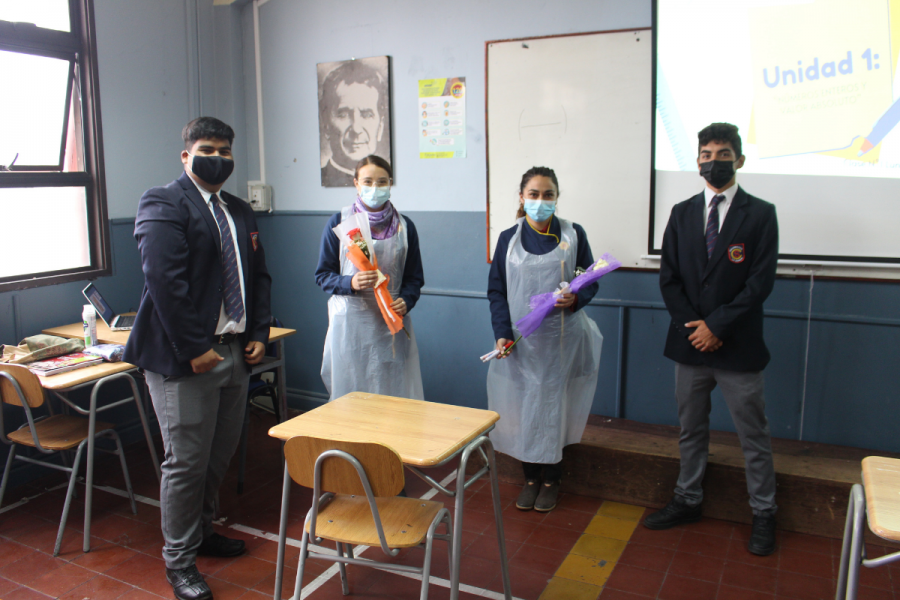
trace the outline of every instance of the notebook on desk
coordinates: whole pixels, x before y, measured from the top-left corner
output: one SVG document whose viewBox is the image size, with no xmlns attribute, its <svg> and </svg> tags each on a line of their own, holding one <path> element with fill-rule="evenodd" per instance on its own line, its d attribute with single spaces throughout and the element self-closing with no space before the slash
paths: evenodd
<svg viewBox="0 0 900 600">
<path fill-rule="evenodd" d="M 124 331 L 131 330 L 135 319 L 135 315 L 117 315 L 106 300 L 102 296 L 94 284 L 90 283 L 83 291 L 84 296 L 94 307 L 97 312 L 103 320 L 112 331 Z"/>
</svg>

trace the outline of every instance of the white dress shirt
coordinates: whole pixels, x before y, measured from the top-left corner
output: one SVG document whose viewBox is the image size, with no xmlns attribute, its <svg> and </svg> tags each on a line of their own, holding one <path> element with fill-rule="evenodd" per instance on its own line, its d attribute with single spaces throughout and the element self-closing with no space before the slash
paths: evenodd
<svg viewBox="0 0 900 600">
<path fill-rule="evenodd" d="M 725 196 L 724 200 L 720 201 L 717 207 L 719 220 L 719 232 L 723 225 L 728 211 L 735 195 L 738 189 L 737 183 L 736 183 L 719 194 L 707 186 L 704 189 L 705 197 L 705 201 L 703 226 L 703 230 L 706 231 L 709 216 L 709 212 L 712 200 L 717 195 L 721 195 Z"/>
<path fill-rule="evenodd" d="M 235 256 L 238 266 L 238 271 L 242 300 L 244 308 L 244 314 L 240 321 L 236 321 L 227 315 L 224 303 L 224 297 L 220 309 L 220 313 L 215 334 L 219 335 L 231 333 L 243 333 L 246 328 L 246 296 L 240 250 L 237 239 L 235 226 L 226 202 L 217 194 L 219 205 L 225 214 L 234 244 Z M 192 180 L 206 203 L 215 221 L 215 214 L 212 204 L 213 193 L 205 189 L 191 177 Z"/>
</svg>

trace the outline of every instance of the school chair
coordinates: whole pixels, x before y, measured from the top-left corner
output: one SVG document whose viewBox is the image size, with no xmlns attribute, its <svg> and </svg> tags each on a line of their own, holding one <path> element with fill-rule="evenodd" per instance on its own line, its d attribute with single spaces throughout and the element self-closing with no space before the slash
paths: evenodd
<svg viewBox="0 0 900 600">
<path fill-rule="evenodd" d="M 0 486 L 0 507 L 4 497 L 12 464 L 14 459 L 62 471 L 69 473 L 68 487 L 53 554 L 58 555 L 73 495 L 81 458 L 89 438 L 89 419 L 67 415 L 54 415 L 51 410 L 49 415 L 35 417 L 32 410 L 41 407 L 45 402 L 44 391 L 37 376 L 22 365 L 0 364 L 0 398 L 5 405 L 21 406 L 24 410 L 26 422 L 16 430 L 7 434 L 4 419 L 4 407 L 0 405 L 0 440 L 10 447 Z M 137 513 L 131 482 L 120 440 L 112 424 L 96 421 L 94 438 L 109 437 L 115 441 L 116 451 L 94 448 L 119 456 L 132 511 Z M 47 456 L 74 450 L 75 455 L 70 468 L 67 461 L 61 465 L 16 454 L 20 445 L 30 447 Z M 84 531 L 83 550 L 89 552 L 89 530 Z M 84 510 L 90 511 L 89 503 Z"/>
<path fill-rule="evenodd" d="M 862 464 L 863 484 L 854 484 L 851 489 L 844 533 L 836 596 L 836 600 L 856 600 L 860 565 L 873 568 L 900 560 L 900 552 L 871 559 L 867 559 L 864 539 L 865 529 L 864 520 L 868 517 L 869 528 L 878 536 L 889 541 L 900 541 L 900 460 L 888 458 L 871 456 L 863 459 Z"/>
<path fill-rule="evenodd" d="M 313 504 L 306 517 L 301 544 L 299 563 L 293 599 L 300 600 L 305 562 L 310 557 L 338 563 L 344 596 L 349 593 L 345 564 L 361 565 L 421 575 L 422 582 L 420 599 L 427 600 L 428 594 L 433 542 L 435 538 L 448 542 L 448 555 L 452 555 L 450 533 L 452 529 L 450 512 L 439 502 L 396 496 L 404 487 L 403 465 L 398 454 L 390 447 L 377 443 L 343 441 L 299 436 L 287 440 L 284 450 L 289 476 L 300 485 L 313 488 Z M 425 547 L 423 567 L 381 562 L 354 557 L 354 546 L 379 546 L 384 553 L 392 557 L 398 554 L 400 548 Z M 335 541 L 336 555 L 317 545 L 323 540 Z M 441 522 L 446 525 L 446 534 L 434 533 Z"/>
</svg>

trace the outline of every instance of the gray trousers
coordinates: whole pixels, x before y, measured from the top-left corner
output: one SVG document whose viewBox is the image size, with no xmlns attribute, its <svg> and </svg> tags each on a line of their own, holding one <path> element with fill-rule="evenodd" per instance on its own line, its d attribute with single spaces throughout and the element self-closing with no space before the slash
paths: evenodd
<svg viewBox="0 0 900 600">
<path fill-rule="evenodd" d="M 776 485 L 769 430 L 765 409 L 763 372 L 740 372 L 676 363 L 676 397 L 681 430 L 679 442 L 680 456 L 680 472 L 675 493 L 691 505 L 698 505 L 703 499 L 702 483 L 708 459 L 709 433 L 709 416 L 711 409 L 711 393 L 718 383 L 721 388 L 738 434 L 745 460 L 745 470 L 750 503 L 754 514 L 777 511 L 775 500 Z"/>
<path fill-rule="evenodd" d="M 146 378 L 159 423 L 165 450 L 160 493 L 161 523 L 165 543 L 162 554 L 168 569 L 182 569 L 195 564 L 197 549 L 204 538 L 213 533 L 212 521 L 218 506 L 218 490 L 240 439 L 248 387 L 249 369 L 243 358 L 243 347 L 237 340 L 228 345 L 213 344 L 212 348 L 225 359 L 209 372 L 171 378 L 147 371 Z"/>
</svg>

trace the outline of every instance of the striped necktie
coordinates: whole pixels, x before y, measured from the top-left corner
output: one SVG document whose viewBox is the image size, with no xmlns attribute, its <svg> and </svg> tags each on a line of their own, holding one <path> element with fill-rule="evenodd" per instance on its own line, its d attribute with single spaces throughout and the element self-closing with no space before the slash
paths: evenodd
<svg viewBox="0 0 900 600">
<path fill-rule="evenodd" d="M 705 234 L 708 259 L 710 258 L 715 247 L 719 231 L 719 214 L 717 208 L 719 203 L 725 199 L 724 195 L 720 194 L 714 196 L 710 202 L 710 207 Z"/>
<path fill-rule="evenodd" d="M 211 204 L 220 233 L 222 242 L 224 305 L 227 316 L 238 323 L 244 316 L 244 307 L 241 290 L 234 240 L 226 216 L 219 204 L 220 200 L 215 193 L 211 197 Z"/>
</svg>

